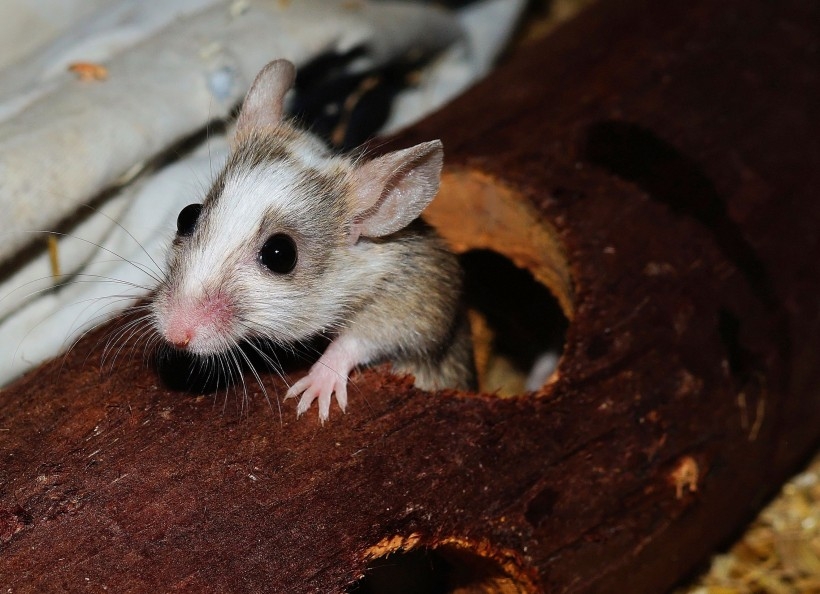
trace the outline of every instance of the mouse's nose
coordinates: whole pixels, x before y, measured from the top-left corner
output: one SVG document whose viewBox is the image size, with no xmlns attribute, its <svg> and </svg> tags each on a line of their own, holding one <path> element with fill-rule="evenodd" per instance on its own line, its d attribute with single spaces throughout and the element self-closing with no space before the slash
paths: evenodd
<svg viewBox="0 0 820 594">
<path fill-rule="evenodd" d="M 163 333 L 167 342 L 179 349 L 184 349 L 190 344 L 196 333 L 196 328 L 186 316 L 172 315 L 169 319 Z"/>
<path fill-rule="evenodd" d="M 187 331 L 179 335 L 169 336 L 166 337 L 171 345 L 175 347 L 180 349 L 184 349 L 190 343 L 192 336 L 191 332 Z"/>
<path fill-rule="evenodd" d="M 159 324 L 161 333 L 169 344 L 178 349 L 200 354 L 207 354 L 220 351 L 226 343 L 230 343 L 233 336 L 233 326 L 234 318 L 232 304 L 222 296 L 214 298 L 209 297 L 175 300 L 165 310 L 164 321 Z"/>
</svg>

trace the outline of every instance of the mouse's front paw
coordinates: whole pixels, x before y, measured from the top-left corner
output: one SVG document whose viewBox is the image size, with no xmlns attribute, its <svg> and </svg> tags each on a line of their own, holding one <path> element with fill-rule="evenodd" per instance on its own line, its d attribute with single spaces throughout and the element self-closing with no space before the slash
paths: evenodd
<svg viewBox="0 0 820 594">
<path fill-rule="evenodd" d="M 346 391 L 347 375 L 337 372 L 321 362 L 312 367 L 307 375 L 291 386 L 284 399 L 293 398 L 301 394 L 300 400 L 297 406 L 297 417 L 306 412 L 310 407 L 313 401 L 318 399 L 319 419 L 323 424 L 329 417 L 331 399 L 334 392 L 340 408 L 344 413 L 347 405 L 347 395 Z"/>
</svg>

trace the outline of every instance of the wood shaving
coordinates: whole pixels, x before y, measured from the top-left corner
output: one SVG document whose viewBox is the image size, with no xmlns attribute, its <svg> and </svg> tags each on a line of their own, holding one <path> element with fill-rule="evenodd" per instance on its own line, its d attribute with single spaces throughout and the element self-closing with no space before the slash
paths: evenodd
<svg viewBox="0 0 820 594">
<path fill-rule="evenodd" d="M 818 455 L 805 471 L 795 477 L 782 488 L 779 496 L 767 506 L 747 529 L 746 533 L 726 552 L 713 557 L 709 570 L 695 582 L 676 591 L 676 594 L 820 594 L 820 455 Z"/>
<path fill-rule="evenodd" d="M 68 66 L 68 70 L 76 74 L 79 80 L 85 82 L 105 80 L 108 76 L 108 71 L 106 67 L 99 64 L 88 62 L 74 62 Z"/>
</svg>

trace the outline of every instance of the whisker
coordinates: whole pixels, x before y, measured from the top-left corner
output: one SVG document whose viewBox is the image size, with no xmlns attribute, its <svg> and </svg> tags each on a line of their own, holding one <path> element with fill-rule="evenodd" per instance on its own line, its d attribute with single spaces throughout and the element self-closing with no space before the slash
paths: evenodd
<svg viewBox="0 0 820 594">
<path fill-rule="evenodd" d="M 146 320 L 138 319 L 124 325 L 122 329 L 117 333 L 116 337 L 110 340 L 105 350 L 109 352 L 113 352 L 113 357 L 111 358 L 110 369 L 113 372 L 116 361 L 122 351 L 135 334 L 145 327 L 140 324 Z M 119 342 L 119 346 L 115 351 L 109 347 Z M 105 366 L 105 353 L 101 359 L 101 365 Z"/>
<path fill-rule="evenodd" d="M 95 279 L 77 279 L 74 277 L 68 280 L 35 290 L 31 291 L 22 297 L 22 303 L 12 310 L 16 311 L 25 306 L 29 301 L 33 297 L 51 292 L 58 292 L 66 287 L 72 286 L 77 284 L 92 283 L 104 283 L 119 284 L 148 293 L 153 289 L 132 282 L 114 278 L 97 275 L 88 275 L 98 277 Z M 7 298 L 13 295 L 17 291 L 35 283 L 44 282 L 54 277 L 43 277 L 26 282 L 13 289 L 0 298 L 0 304 Z M 130 296 L 135 299 L 143 296 L 136 293 Z M 108 297 L 106 296 L 95 297 L 101 299 Z M 125 295 L 116 295 L 122 297 Z"/>
<path fill-rule="evenodd" d="M 245 352 L 240 349 L 239 351 L 257 382 L 261 389 L 270 409 L 273 410 L 272 404 L 266 389 L 260 376 Z M 277 406 L 279 414 L 280 426 L 282 423 L 282 414 L 281 407 L 278 397 L 277 399 Z"/>
<path fill-rule="evenodd" d="M 164 274 L 160 276 L 143 264 L 124 257 L 113 250 L 93 241 L 67 233 L 63 232 L 39 230 L 25 230 L 20 233 L 41 234 L 69 238 L 91 245 L 115 257 L 120 261 L 130 264 L 135 268 L 154 279 L 158 283 L 162 283 Z"/>
<path fill-rule="evenodd" d="M 163 269 L 154 259 L 142 244 L 130 231 L 119 222 L 101 210 L 91 205 L 87 204 L 83 206 L 105 217 L 125 232 L 151 261 L 161 276 L 164 275 Z M 158 277 L 154 277 L 155 279 L 159 281 Z"/>
<path fill-rule="evenodd" d="M 249 406 L 249 397 L 247 391 L 247 386 L 243 376 L 241 366 L 237 358 L 236 353 L 232 348 L 225 351 L 227 356 L 229 357 L 229 365 L 231 361 L 235 369 L 236 369 L 237 375 L 242 385 L 243 396 L 240 407 L 240 414 L 244 414 L 246 405 Z"/>
</svg>

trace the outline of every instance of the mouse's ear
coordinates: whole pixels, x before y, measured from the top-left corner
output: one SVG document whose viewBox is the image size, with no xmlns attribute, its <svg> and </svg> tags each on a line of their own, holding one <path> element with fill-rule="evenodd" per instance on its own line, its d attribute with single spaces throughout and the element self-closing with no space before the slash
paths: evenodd
<svg viewBox="0 0 820 594">
<path fill-rule="evenodd" d="M 284 108 L 284 96 L 293 85 L 296 74 L 295 66 L 287 60 L 279 59 L 268 63 L 257 75 L 246 96 L 237 119 L 236 130 L 233 142 L 234 146 L 243 138 L 255 131 L 267 128 L 274 128 L 279 125 L 282 119 Z"/>
<path fill-rule="evenodd" d="M 417 218 L 438 192 L 443 161 L 443 148 L 440 140 L 434 140 L 406 149 L 393 152 L 358 166 L 353 173 L 353 188 L 354 216 L 350 239 L 353 244 L 360 237 L 381 237 L 400 230 Z"/>
</svg>

